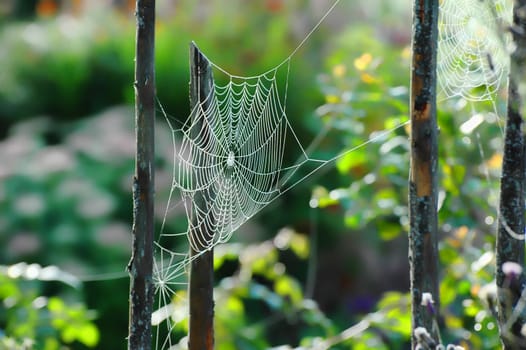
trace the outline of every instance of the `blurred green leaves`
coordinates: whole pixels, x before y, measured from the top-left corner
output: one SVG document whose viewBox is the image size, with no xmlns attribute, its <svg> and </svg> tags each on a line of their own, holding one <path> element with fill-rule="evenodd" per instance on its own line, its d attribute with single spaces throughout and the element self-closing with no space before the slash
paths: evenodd
<svg viewBox="0 0 526 350">
<path fill-rule="evenodd" d="M 96 326 L 85 317 L 89 315 L 83 306 L 71 307 L 66 305 L 63 300 L 56 297 L 48 299 L 48 309 L 50 312 L 52 320 L 52 326 L 59 331 L 61 339 L 66 343 L 71 343 L 75 341 L 79 341 L 89 347 L 93 347 L 96 346 L 99 340 L 99 332 Z"/>
<path fill-rule="evenodd" d="M 404 187 L 407 181 L 408 157 L 407 159 L 408 139 L 402 127 L 408 119 L 408 98 L 406 85 L 408 61 L 407 52 L 375 40 L 364 39 L 373 36 L 368 27 L 353 26 L 352 30 L 344 32 L 337 40 L 340 45 L 327 59 L 330 73 L 319 76 L 320 86 L 326 97 L 326 103 L 316 110 L 322 121 L 332 129 L 338 131 L 335 138 L 344 141 L 340 147 L 347 151 L 336 162 L 336 167 L 341 174 L 349 179 L 349 186 L 323 191 L 317 188 L 312 194 L 320 208 L 340 204 L 345 214 L 344 224 L 354 230 L 362 230 L 373 221 L 381 238 L 387 240 L 396 238 L 407 223 L 406 197 Z M 393 190 L 393 182 L 397 189 Z"/>
<path fill-rule="evenodd" d="M 65 281 L 71 280 L 71 275 L 53 266 L 41 267 L 33 265 L 24 265 L 19 264 L 11 266 L 3 266 L 0 273 L 0 348 L 13 349 L 37 348 L 47 350 L 55 350 L 62 349 L 65 344 L 69 345 L 77 342 L 93 349 L 99 342 L 99 331 L 93 322 L 95 315 L 93 311 L 87 310 L 85 306 L 78 302 L 66 302 L 64 296 L 55 296 L 47 297 L 42 294 L 45 286 L 50 280 Z"/>
<path fill-rule="evenodd" d="M 334 131 L 330 146 L 353 150 L 337 160 L 337 169 L 347 180 L 348 185 L 336 187 L 320 186 L 312 190 L 311 205 L 325 211 L 332 211 L 336 208 L 344 214 L 343 222 L 356 236 L 368 238 L 369 242 L 379 240 L 394 240 L 408 228 L 407 208 L 408 154 L 410 131 L 404 124 L 408 118 L 408 95 L 407 82 L 409 62 L 408 48 L 398 48 L 370 38 L 375 36 L 370 29 L 354 26 L 340 37 L 337 48 L 327 60 L 327 72 L 319 77 L 320 87 L 325 96 L 325 104 L 318 108 L 317 112 L 322 121 Z M 439 104 L 440 144 L 439 179 L 439 224 L 441 233 L 440 260 L 442 268 L 441 303 L 445 324 L 442 335 L 445 344 L 452 343 L 471 348 L 499 349 L 496 321 L 493 316 L 494 303 L 478 293 L 492 283 L 492 275 L 496 207 L 498 170 L 501 162 L 501 121 L 496 114 L 504 112 L 501 102 L 474 104 L 458 99 Z M 381 330 L 381 337 L 369 330 L 350 340 L 354 348 L 359 348 L 372 339 L 388 339 L 386 349 L 403 349 L 410 336 L 409 302 L 406 295 L 387 291 L 376 305 L 376 311 L 366 316 L 372 326 Z"/>
<path fill-rule="evenodd" d="M 378 326 L 383 329 L 386 329 L 398 334 L 406 341 L 411 337 L 411 324 L 410 303 L 409 296 L 396 292 L 386 292 L 377 305 L 381 313 L 384 313 L 383 317 L 378 319 Z"/>
<path fill-rule="evenodd" d="M 133 46 L 128 43 L 128 33 L 133 33 L 133 27 L 131 22 L 120 17 L 102 14 L 77 18 L 66 15 L 60 16 L 53 20 L 40 20 L 33 22 L 20 22 L 5 27 L 0 36 L 3 48 L 0 61 L 4 71 L 0 79 L 0 119 L 10 123 L 38 114 L 51 115 L 55 118 L 72 119 L 97 111 L 106 106 L 123 102 L 127 90 L 131 89 L 131 83 L 133 79 L 133 50 Z"/>
<path fill-rule="evenodd" d="M 215 312 L 216 347 L 221 350 L 238 349 L 266 349 L 281 343 L 307 344 L 310 339 L 334 335 L 334 327 L 331 321 L 326 317 L 313 300 L 304 298 L 302 283 L 285 269 L 291 258 L 290 253 L 304 263 L 309 254 L 308 237 L 289 228 L 285 228 L 279 232 L 275 238 L 261 243 L 245 245 L 228 243 L 218 246 L 215 252 L 215 274 L 221 277 L 215 290 L 216 307 Z M 174 313 L 178 313 L 179 308 L 186 316 L 186 293 L 180 293 L 178 298 L 173 298 Z M 186 318 L 177 324 L 174 332 L 184 334 L 187 322 Z M 224 274 L 225 265 L 237 264 L 237 268 L 232 273 Z"/>
</svg>

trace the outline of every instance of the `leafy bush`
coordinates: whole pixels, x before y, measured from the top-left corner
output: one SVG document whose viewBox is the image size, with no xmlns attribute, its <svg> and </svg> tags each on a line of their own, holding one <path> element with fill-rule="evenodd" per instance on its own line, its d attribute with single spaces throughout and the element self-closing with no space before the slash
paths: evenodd
<svg viewBox="0 0 526 350">
<path fill-rule="evenodd" d="M 46 115 L 56 120 L 72 120 L 92 114 L 112 105 L 133 102 L 133 87 L 135 22 L 131 13 L 127 16 L 119 12 L 100 8 L 75 17 L 66 14 L 30 22 L 17 22 L 7 23 L 0 35 L 0 42 L 4 48 L 0 61 L 5 73 L 0 78 L 0 118 L 9 124 L 38 115 Z M 156 37 L 156 82 L 159 99 L 169 113 L 182 120 L 188 115 L 188 44 L 194 39 L 215 62 L 234 73 L 261 73 L 285 59 L 284 53 L 292 50 L 293 40 L 281 35 L 290 18 L 301 4 L 276 10 L 257 4 L 241 4 L 237 7 L 228 6 L 228 13 L 224 13 L 227 9 L 219 3 L 209 3 L 209 11 L 215 16 L 200 18 L 200 6 L 188 0 L 178 4 L 177 10 L 169 8 L 159 16 Z M 305 75 L 302 70 L 311 71 L 308 63 L 298 62 L 298 70 L 292 70 L 291 89 L 311 81 L 313 74 Z M 292 97 L 289 109 L 297 111 L 296 115 L 306 113 L 314 104 L 296 100 Z M 259 26 L 248 25 L 244 15 L 248 11 L 255 11 Z M 237 71 L 238 67 L 243 67 L 243 72 Z"/>
<path fill-rule="evenodd" d="M 408 49 L 392 47 L 369 39 L 372 34 L 355 27 L 343 34 L 340 47 L 328 60 L 330 73 L 322 76 L 321 85 L 326 97 L 326 104 L 317 109 L 324 123 L 342 129 L 347 149 L 371 140 L 365 147 L 361 147 L 336 161 L 338 170 L 350 179 L 349 184 L 338 188 L 319 187 L 313 191 L 314 203 L 324 210 L 332 210 L 336 207 L 344 213 L 346 226 L 364 236 L 387 240 L 397 239 L 399 234 L 408 230 L 407 206 L 408 152 L 408 128 L 398 128 L 408 117 L 407 85 Z M 437 326 L 441 329 L 444 344 L 452 343 L 471 348 L 500 349 L 493 295 L 487 292 L 494 286 L 494 235 L 497 212 L 498 184 L 497 179 L 501 163 L 502 135 L 500 130 L 502 122 L 497 115 L 503 112 L 500 102 L 478 103 L 474 112 L 468 110 L 466 101 L 456 99 L 439 104 L 440 145 L 439 226 L 441 232 L 440 261 L 442 269 L 441 300 L 442 323 Z M 367 338 L 349 340 L 358 348 L 373 338 L 384 345 L 375 348 L 404 349 L 410 339 L 409 307 L 405 295 L 387 292 L 377 304 L 375 312 L 364 316 L 378 332 L 363 333 Z M 388 273 L 389 263 L 383 262 L 384 271 L 377 274 L 377 278 Z M 390 130 L 388 135 L 378 137 L 379 133 L 374 130 Z"/>
<path fill-rule="evenodd" d="M 129 193 L 133 170 L 133 126 L 127 122 L 133 118 L 133 109 L 124 107 L 112 109 L 85 123 L 63 126 L 70 131 L 63 143 L 44 148 L 47 131 L 54 125 L 43 119 L 18 124 L 0 146 L 0 155 L 6 162 L 2 170 L 5 177 L 0 186 L 0 208 L 4 214 L 1 221 L 2 264 L 13 264 L 23 261 L 45 265 L 58 265 L 85 281 L 83 297 L 89 308 L 96 308 L 99 316 L 96 322 L 101 329 L 113 329 L 110 333 L 102 332 L 101 343 L 104 347 L 115 348 L 121 346 L 127 331 L 127 296 L 128 285 L 125 268 L 130 256 L 130 241 L 131 199 Z M 108 293 L 107 290 L 119 290 L 123 293 Z M 56 287 L 50 286 L 51 293 Z"/>
<path fill-rule="evenodd" d="M 215 333 L 217 348 L 222 350 L 239 349 L 267 349 L 280 343 L 291 344 L 310 344 L 317 339 L 321 339 L 334 334 L 334 325 L 320 310 L 315 301 L 305 296 L 301 282 L 290 274 L 287 268 L 292 260 L 305 263 L 309 255 L 309 243 L 306 236 L 286 228 L 278 233 L 274 239 L 254 244 L 226 244 L 216 247 L 214 265 L 219 281 L 215 291 Z M 188 331 L 187 294 L 182 290 L 174 300 L 174 308 L 169 315 L 161 309 L 154 313 L 155 322 L 161 322 L 163 317 L 174 317 L 171 315 L 183 315 L 176 324 L 174 331 L 181 338 L 179 348 L 184 348 L 187 340 L 185 336 Z"/>
<path fill-rule="evenodd" d="M 2 303 L 0 307 L 0 349 L 30 349 L 35 348 L 47 350 L 63 349 L 65 345 L 70 345 L 76 342 L 90 348 L 95 347 L 99 341 L 99 331 L 92 321 L 95 315 L 93 311 L 89 311 L 80 301 L 65 301 L 66 296 L 45 296 L 43 292 L 45 285 L 52 280 L 70 284 L 70 289 L 80 287 L 80 283 L 76 278 L 54 266 L 42 267 L 36 264 L 29 265 L 22 263 L 14 265 L 1 267 L 0 276 L 0 299 Z M 70 290 L 67 297 L 78 299 L 78 295 Z"/>
<path fill-rule="evenodd" d="M 0 36 L 0 41 L 5 49 L 0 57 L 0 62 L 5 69 L 0 86 L 0 118 L 10 123 L 39 114 L 51 115 L 55 118 L 70 119 L 79 117 L 98 110 L 102 107 L 123 102 L 127 90 L 131 88 L 133 77 L 133 46 L 127 38 L 134 31 L 131 22 L 114 15 L 108 20 L 108 14 L 78 19 L 63 15 L 53 20 L 44 20 L 28 23 L 16 23 L 7 25 Z"/>
</svg>

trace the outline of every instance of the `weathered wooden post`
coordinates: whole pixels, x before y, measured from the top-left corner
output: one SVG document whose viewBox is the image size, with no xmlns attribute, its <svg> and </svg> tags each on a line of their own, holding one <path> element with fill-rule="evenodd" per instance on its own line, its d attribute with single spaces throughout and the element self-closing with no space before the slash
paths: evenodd
<svg viewBox="0 0 526 350">
<path fill-rule="evenodd" d="M 197 239 L 197 235 L 205 235 L 205 241 L 212 238 L 213 233 L 204 231 L 208 228 L 204 222 L 197 225 L 194 221 L 189 232 L 191 244 L 190 251 L 190 257 L 191 261 L 190 270 L 189 295 L 190 312 L 189 331 L 189 350 L 212 350 L 214 346 L 214 331 L 213 326 L 214 312 L 213 289 L 213 248 L 198 244 L 203 240 Z M 190 69 L 191 73 L 190 90 L 190 99 L 191 109 L 198 108 L 206 111 L 209 96 L 213 91 L 214 86 L 211 65 L 207 58 L 203 55 L 193 42 L 190 47 Z M 206 128 L 202 123 L 202 119 L 207 116 L 196 116 L 201 119 L 192 131 L 201 137 L 207 137 L 207 131 L 201 133 L 201 128 Z M 199 192 L 195 195 L 201 198 L 194 198 L 194 205 L 207 207 L 207 199 Z M 191 114 L 196 117 L 195 113 Z"/>
<path fill-rule="evenodd" d="M 438 155 L 436 106 L 436 66 L 438 23 L 438 0 L 415 0 L 413 10 L 411 82 L 410 108 L 411 114 L 411 159 L 409 187 L 410 228 L 409 239 L 409 251 L 413 331 L 419 327 L 424 327 L 438 344 L 438 331 L 435 327 L 439 302 L 437 226 L 437 177 Z M 417 340 L 413 332 L 412 348 L 416 348 Z"/>
<path fill-rule="evenodd" d="M 136 161 L 133 188 L 133 232 L 132 255 L 128 268 L 130 275 L 130 297 L 128 350 L 146 350 L 151 349 L 152 338 L 151 325 L 151 317 L 153 304 L 154 288 L 152 281 L 153 255 L 154 220 L 154 139 L 155 97 L 154 50 L 155 24 L 155 0 L 136 0 L 136 20 L 137 24 L 136 35 L 135 80 L 134 84 L 135 90 Z"/>
<path fill-rule="evenodd" d="M 525 178 L 525 148 L 523 126 L 523 97 L 520 92 L 519 85 L 525 83 L 526 45 L 526 15 L 524 11 L 526 7 L 526 0 L 516 0 L 514 4 L 512 34 L 515 47 L 510 58 L 510 69 L 509 78 L 507 115 L 504 140 L 504 149 L 501 180 L 498 226 L 496 249 L 496 276 L 500 333 L 504 349 L 526 349 L 526 337 L 520 333 L 525 320 L 525 310 L 515 310 L 520 300 L 525 280 L 521 270 L 524 264 L 524 235 L 525 225 L 524 220 L 525 206 L 524 202 Z M 517 266 L 517 269 L 503 268 L 507 262 L 509 266 Z"/>
</svg>

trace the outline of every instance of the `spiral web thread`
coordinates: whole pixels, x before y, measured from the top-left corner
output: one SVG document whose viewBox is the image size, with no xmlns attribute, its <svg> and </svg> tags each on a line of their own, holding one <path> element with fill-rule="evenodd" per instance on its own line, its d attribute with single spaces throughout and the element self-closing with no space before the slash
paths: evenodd
<svg viewBox="0 0 526 350">
<path fill-rule="evenodd" d="M 511 22 L 513 4 L 513 0 L 441 0 L 439 15 L 439 37 L 437 67 L 437 73 L 439 85 L 439 94 L 442 99 L 460 97 L 472 101 L 494 101 L 497 92 L 505 85 L 509 69 L 509 52 L 510 38 L 505 34 Z"/>
<path fill-rule="evenodd" d="M 496 117 L 501 118 L 497 106 L 497 99 L 507 95 L 503 91 L 507 88 L 510 65 L 510 55 L 513 50 L 513 43 L 509 32 L 513 22 L 513 0 L 440 0 L 438 52 L 437 65 L 437 76 L 440 89 L 439 93 L 443 99 L 449 99 L 457 97 L 473 102 L 474 115 L 459 128 L 464 133 L 471 133 L 484 119 L 483 114 L 476 112 L 475 102 L 489 101 L 493 108 L 493 112 Z M 495 213 L 501 220 L 510 236 L 520 240 L 524 240 L 524 234 L 513 232 L 503 221 L 495 204 Z M 482 157 L 484 152 L 479 133 L 475 132 L 478 146 Z M 501 133 L 504 138 L 504 130 L 502 123 L 498 123 Z M 489 174 L 486 170 L 486 181 L 490 182 Z M 493 198 L 498 198 L 497 194 L 493 192 Z"/>
<path fill-rule="evenodd" d="M 514 0 L 439 0 L 439 23 L 437 69 L 438 95 L 443 100 L 459 98 L 471 102 L 472 116 L 460 126 L 460 131 L 465 134 L 475 133 L 477 139 L 476 143 L 483 157 L 484 151 L 478 132 L 474 131 L 485 119 L 502 119 L 497 106 L 498 99 L 507 96 L 504 92 L 507 88 L 510 65 L 510 54 L 514 46 L 508 31 L 512 24 Z M 483 113 L 478 112 L 476 103 L 489 100 L 492 110 L 486 118 Z M 498 122 L 498 126 L 503 137 L 504 133 L 503 123 Z M 498 206 L 494 204 L 496 216 L 500 218 Z M 517 237 L 522 236 L 509 230 L 510 235 Z M 486 181 L 490 182 L 489 173 L 486 169 Z M 498 194 L 493 193 L 493 198 L 498 198 Z"/>
<path fill-rule="evenodd" d="M 155 349 L 186 349 L 184 337 L 178 345 L 172 338 L 172 329 L 187 316 L 178 312 L 182 309 L 176 307 L 174 301 L 187 302 L 182 289 L 186 286 L 187 268 L 192 259 L 198 258 L 199 254 L 188 255 L 188 248 L 184 252 L 171 250 L 166 242 L 178 236 L 187 237 L 189 246 L 198 252 L 203 252 L 229 239 L 235 230 L 271 202 L 323 166 L 387 134 L 396 128 L 380 134 L 370 140 L 331 159 L 325 160 L 310 158 L 294 132 L 285 112 L 286 100 L 291 59 L 338 4 L 341 0 L 336 0 L 306 36 L 284 61 L 264 74 L 251 77 L 243 77 L 232 75 L 210 61 L 216 71 L 227 75 L 229 82 L 223 86 L 215 85 L 210 94 L 192 110 L 185 124 L 179 129 L 172 124 L 163 110 L 172 131 L 174 154 L 173 182 L 157 246 L 157 257 L 154 261 L 154 282 L 158 305 L 152 316 L 152 324 L 156 326 Z M 164 231 L 169 212 L 183 206 L 188 228 L 183 232 L 171 234 Z M 281 102 L 276 77 L 278 71 L 286 65 L 286 83 Z M 288 154 L 295 151 L 298 156 L 297 161 L 288 166 L 284 164 L 285 146 Z M 297 177 L 296 172 L 308 162 L 315 168 Z"/>
</svg>

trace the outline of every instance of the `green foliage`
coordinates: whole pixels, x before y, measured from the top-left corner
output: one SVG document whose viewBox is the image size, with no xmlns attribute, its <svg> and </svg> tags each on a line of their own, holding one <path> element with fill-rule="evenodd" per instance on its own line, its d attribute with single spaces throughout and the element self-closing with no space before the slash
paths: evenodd
<svg viewBox="0 0 526 350">
<path fill-rule="evenodd" d="M 80 19 L 63 16 L 50 20 L 44 20 L 28 23 L 18 23 L 7 26 L 0 36 L 0 41 L 8 55 L 0 55 L 0 64 L 6 69 L 0 81 L 0 118 L 5 121 L 12 122 L 38 114 L 50 114 L 57 118 L 71 119 L 96 111 L 105 106 L 120 103 L 124 100 L 126 90 L 130 89 L 133 78 L 133 46 L 129 45 L 128 33 L 133 33 L 133 24 L 121 17 L 105 14 L 98 14 Z"/>
<path fill-rule="evenodd" d="M 15 22 L 6 24 L 0 35 L 0 41 L 6 54 L 0 55 L 0 63 L 4 72 L 0 78 L 0 119 L 10 124 L 37 115 L 47 115 L 57 120 L 73 120 L 99 111 L 104 108 L 123 103 L 133 103 L 133 86 L 135 25 L 133 15 L 128 17 L 118 12 L 99 9 L 87 12 L 78 17 L 63 15 L 48 19 L 37 19 L 32 22 Z M 156 30 L 156 83 L 159 100 L 170 114 L 183 121 L 188 113 L 188 43 L 193 40 L 218 64 L 233 73 L 242 74 L 260 74 L 284 59 L 284 52 L 290 52 L 295 41 L 281 34 L 288 26 L 290 17 L 304 4 L 286 6 L 278 11 L 259 3 L 240 3 L 236 6 L 231 5 L 226 7 L 220 2 L 213 2 L 207 5 L 212 16 L 206 15 L 202 18 L 201 4 L 183 0 L 175 10 L 170 10 L 159 15 Z M 309 63 L 298 62 L 295 70 L 291 72 L 290 89 L 312 82 L 313 75 L 302 74 L 301 69 L 308 69 Z M 314 104 L 297 101 L 292 95 L 290 110 L 302 114 L 313 108 Z M 248 22 L 245 17 L 246 12 L 257 14 L 253 19 L 258 25 Z M 217 81 L 221 82 L 225 78 L 218 75 Z"/>
<path fill-rule="evenodd" d="M 3 250 L 2 255 L 5 262 L 14 263 L 21 259 L 32 261 L 37 255 L 41 264 L 70 264 L 74 266 L 82 262 L 86 272 L 98 266 L 124 266 L 128 256 L 128 236 L 125 221 L 132 215 L 116 204 L 128 197 L 128 186 L 122 181 L 127 181 L 133 164 L 131 157 L 132 152 L 127 148 L 133 140 L 125 130 L 125 118 L 131 109 L 116 109 L 95 119 L 78 131 L 71 130 L 67 141 L 60 145 L 44 148 L 45 136 L 50 124 L 45 120 L 19 124 L 10 137 L 3 142 L 2 157 L 9 161 L 3 169 L 8 176 L 0 186 L 1 190 L 0 207 L 6 215 L 2 222 L 2 230 L 7 233 L 1 236 Z M 97 144 L 91 142 L 96 135 L 105 139 Z M 111 164 L 112 171 L 99 171 L 105 168 Z M 98 146 L 109 147 L 113 152 L 108 152 Z M 96 251 L 83 248 L 100 246 Z M 107 130 L 107 135 L 103 137 L 103 130 L 111 125 Z M 102 252 L 111 253 L 111 258 L 106 256 Z M 115 156 L 121 161 L 113 161 Z M 17 150 L 13 154 L 8 150 Z M 122 142 L 120 149 L 116 146 Z M 123 124 L 120 130 L 119 122 Z M 114 143 L 114 148 L 108 143 Z"/>
<path fill-rule="evenodd" d="M 93 322 L 95 314 L 78 301 L 65 301 L 65 297 L 59 296 L 44 296 L 43 291 L 48 280 L 66 281 L 75 284 L 79 283 L 72 276 L 53 266 L 42 268 L 37 265 L 18 264 L 10 266 L 2 266 L 0 274 L 0 333 L 0 349 L 32 349 L 55 350 L 68 348 L 75 343 L 82 344 L 89 348 L 93 348 L 99 344 L 99 331 Z M 68 300 L 72 296 L 78 299 L 78 295 L 69 293 Z"/>
<path fill-rule="evenodd" d="M 74 272 L 78 276 L 88 276 L 82 297 L 90 308 L 96 308 L 100 317 L 95 321 L 100 329 L 113 329 L 110 333 L 105 332 L 100 335 L 100 342 L 104 348 L 118 348 L 127 334 L 127 305 L 128 283 L 125 270 L 130 254 L 130 227 L 131 207 L 129 191 L 131 184 L 133 164 L 133 125 L 127 122 L 133 114 L 132 108 L 114 108 L 84 123 L 64 126 L 69 132 L 65 141 L 52 147 L 44 147 L 47 133 L 55 125 L 44 119 L 18 124 L 3 142 L 0 153 L 6 163 L 2 170 L 6 176 L 0 185 L 0 208 L 4 214 L 1 221 L 0 252 L 3 264 L 14 264 L 21 261 L 34 262 L 44 265 L 53 264 Z M 96 339 L 86 334 L 93 333 L 93 327 L 79 320 L 76 313 L 86 313 L 80 309 L 76 310 L 68 306 L 67 310 L 54 313 L 53 317 L 65 322 L 53 325 L 65 340 L 75 340 L 90 344 L 86 338 Z M 56 287 L 52 284 L 49 288 L 53 292 Z M 115 293 L 108 293 L 108 290 L 119 290 Z"/>
<path fill-rule="evenodd" d="M 297 260 L 305 262 L 309 249 L 308 241 L 304 235 L 289 229 L 284 229 L 272 240 L 250 245 L 226 244 L 216 247 L 215 270 L 221 278 L 215 290 L 215 326 L 216 348 L 220 350 L 241 349 L 267 349 L 280 343 L 308 344 L 315 339 L 324 338 L 334 334 L 334 325 L 320 310 L 315 301 L 304 297 L 302 284 L 286 270 L 286 261 Z M 173 299 L 174 307 L 173 314 L 186 315 L 176 326 L 173 332 L 183 335 L 187 333 L 187 293 L 181 292 Z M 237 265 L 234 273 L 223 273 L 227 266 Z"/>
<path fill-rule="evenodd" d="M 395 239 L 407 225 L 406 192 L 406 185 L 408 173 L 408 140 L 404 129 L 399 127 L 408 119 L 408 92 L 406 87 L 408 57 L 406 51 L 369 39 L 373 35 L 368 27 L 353 27 L 338 39 L 339 47 L 327 60 L 331 74 L 322 75 L 319 81 L 327 102 L 316 110 L 323 122 L 339 132 L 337 140 L 343 140 L 342 148 L 354 150 L 337 160 L 336 166 L 339 172 L 347 178 L 350 184 L 345 187 L 322 191 L 318 189 L 312 193 L 321 208 L 339 203 L 345 213 L 345 224 L 352 229 L 364 229 L 369 223 L 373 223 L 382 239 Z"/>
<path fill-rule="evenodd" d="M 359 230 L 360 235 L 374 236 L 384 240 L 396 239 L 400 233 L 407 230 L 408 134 L 410 129 L 396 128 L 409 118 L 406 83 L 408 75 L 407 48 L 390 47 L 384 43 L 366 39 L 373 35 L 366 29 L 353 28 L 344 34 L 340 47 L 328 60 L 329 73 L 319 79 L 327 103 L 317 110 L 324 122 L 345 132 L 338 140 L 343 140 L 347 148 L 360 147 L 338 160 L 337 170 L 349 178 L 350 185 L 333 189 L 318 186 L 312 194 L 319 208 L 326 210 L 339 206 L 345 214 L 344 222 L 351 230 Z M 494 238 L 498 186 L 497 177 L 501 161 L 501 122 L 497 116 L 502 106 L 498 103 L 479 103 L 475 112 L 466 111 L 466 101 L 456 100 L 439 105 L 440 143 L 439 225 L 441 230 L 440 259 L 442 268 L 441 301 L 440 311 L 443 317 L 440 324 L 443 343 L 459 344 L 467 348 L 500 349 L 493 299 L 487 292 L 493 286 Z M 354 348 L 371 347 L 367 341 L 381 341 L 375 348 L 405 349 L 410 340 L 410 309 L 407 295 L 387 291 L 377 304 L 375 312 L 364 316 L 371 328 L 348 341 Z M 376 138 L 379 133 L 374 130 L 390 130 L 388 135 Z M 360 146 L 368 140 L 373 140 L 364 147 Z"/>
</svg>

